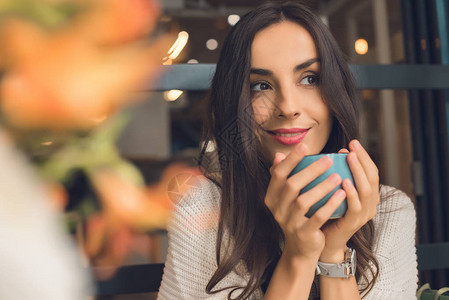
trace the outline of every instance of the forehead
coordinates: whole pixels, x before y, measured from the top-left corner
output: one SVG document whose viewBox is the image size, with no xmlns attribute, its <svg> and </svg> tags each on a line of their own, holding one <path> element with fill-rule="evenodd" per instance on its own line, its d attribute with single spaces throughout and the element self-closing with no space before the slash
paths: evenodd
<svg viewBox="0 0 449 300">
<path fill-rule="evenodd" d="M 282 21 L 282 22 L 274 24 L 260 31 L 256 34 L 251 47 L 251 64 L 253 67 L 270 68 L 281 63 L 287 64 L 290 63 L 296 64 L 317 56 L 316 46 L 313 39 L 308 31 L 303 27 L 296 23 L 289 21 Z"/>
</svg>

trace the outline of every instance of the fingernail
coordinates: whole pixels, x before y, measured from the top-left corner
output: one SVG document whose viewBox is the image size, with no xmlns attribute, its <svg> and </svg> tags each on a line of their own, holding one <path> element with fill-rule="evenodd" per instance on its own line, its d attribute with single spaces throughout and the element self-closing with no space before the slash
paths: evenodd
<svg viewBox="0 0 449 300">
<path fill-rule="evenodd" d="M 345 179 L 343 183 L 345 186 L 349 187 L 353 186 L 353 184 L 351 180 L 349 179 Z"/>
<path fill-rule="evenodd" d="M 347 157 L 349 159 L 355 162 L 357 161 L 357 156 L 355 152 L 350 152 Z"/>
<path fill-rule="evenodd" d="M 330 175 L 330 177 L 329 177 L 332 183 L 337 184 L 341 182 L 341 177 L 337 174 L 333 173 L 335 174 Z"/>
<path fill-rule="evenodd" d="M 323 157 L 319 159 L 320 163 L 324 165 L 324 166 L 328 166 L 332 165 L 333 162 L 332 159 L 326 156 Z"/>
<path fill-rule="evenodd" d="M 342 190 L 340 189 L 335 192 L 335 195 L 337 198 L 341 198 L 345 196 L 345 192 Z"/>
<path fill-rule="evenodd" d="M 282 161 L 286 158 L 286 155 L 284 153 L 280 152 L 278 152 L 278 160 L 279 158 L 281 162 Z"/>
<path fill-rule="evenodd" d="M 353 146 L 354 150 L 356 150 L 360 149 L 361 145 L 359 141 L 358 140 L 354 140 L 353 142 Z"/>
</svg>

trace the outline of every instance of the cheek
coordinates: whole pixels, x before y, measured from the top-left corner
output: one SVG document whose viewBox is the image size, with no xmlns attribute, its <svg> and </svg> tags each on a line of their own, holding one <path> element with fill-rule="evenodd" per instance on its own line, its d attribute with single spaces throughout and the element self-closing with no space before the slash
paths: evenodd
<svg viewBox="0 0 449 300">
<path fill-rule="evenodd" d="M 327 113 L 325 115 L 326 122 L 329 133 L 330 133 L 334 120 L 334 118 L 331 114 L 331 112 L 326 108 Z"/>
<path fill-rule="evenodd" d="M 315 106 L 314 114 L 319 123 L 325 127 L 329 127 L 329 129 L 332 125 L 333 118 L 329 109 L 325 103 L 321 100 L 319 105 Z"/>
<path fill-rule="evenodd" d="M 329 138 L 331 133 L 334 120 L 334 119 L 327 107 L 321 118 L 322 133 L 325 138 L 326 141 L 326 143 Z"/>
</svg>

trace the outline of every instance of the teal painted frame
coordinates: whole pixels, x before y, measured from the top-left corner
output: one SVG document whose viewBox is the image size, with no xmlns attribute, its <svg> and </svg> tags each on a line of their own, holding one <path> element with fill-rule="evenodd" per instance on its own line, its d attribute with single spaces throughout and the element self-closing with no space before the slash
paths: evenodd
<svg viewBox="0 0 449 300">
<path fill-rule="evenodd" d="M 362 89 L 449 89 L 449 65 L 399 65 L 350 65 L 350 68 L 357 81 L 357 86 Z M 142 91 L 161 91 L 173 89 L 184 90 L 209 90 L 212 78 L 215 72 L 215 64 L 178 64 L 174 65 L 162 66 L 160 70 L 161 74 L 159 78 L 141 87 Z"/>
</svg>

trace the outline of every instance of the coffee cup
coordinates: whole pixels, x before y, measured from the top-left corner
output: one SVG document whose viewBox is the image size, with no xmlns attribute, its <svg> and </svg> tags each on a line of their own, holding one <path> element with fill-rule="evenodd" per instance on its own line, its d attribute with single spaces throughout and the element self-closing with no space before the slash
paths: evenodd
<svg viewBox="0 0 449 300">
<path fill-rule="evenodd" d="M 300 191 L 300 195 L 308 191 L 326 179 L 332 174 L 336 173 L 339 174 L 343 181 L 345 179 L 350 179 L 354 185 L 353 177 L 349 167 L 347 163 L 347 153 L 332 153 L 330 154 L 322 154 L 306 156 L 298 163 L 292 171 L 289 176 L 291 176 L 301 171 L 314 162 L 318 160 L 322 157 L 326 156 L 332 159 L 333 163 L 331 167 L 324 173 L 315 179 L 307 185 Z M 326 203 L 333 194 L 337 190 L 342 188 L 341 184 L 313 205 L 309 210 L 306 215 L 309 218 L 320 208 Z M 329 218 L 333 219 L 342 217 L 345 213 L 347 209 L 347 201 L 346 198 Z"/>
</svg>

